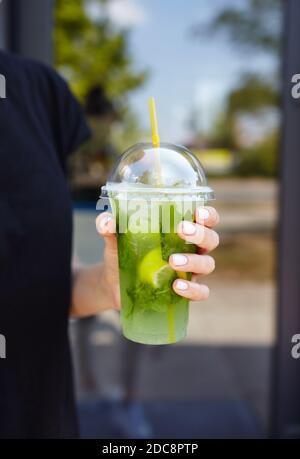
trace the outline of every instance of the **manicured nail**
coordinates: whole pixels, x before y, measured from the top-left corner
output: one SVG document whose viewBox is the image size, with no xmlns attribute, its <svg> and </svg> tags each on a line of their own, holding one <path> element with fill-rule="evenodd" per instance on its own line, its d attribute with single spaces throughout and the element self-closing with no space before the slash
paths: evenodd
<svg viewBox="0 0 300 459">
<path fill-rule="evenodd" d="M 182 266 L 187 264 L 188 260 L 188 259 L 185 255 L 179 254 L 173 254 L 172 257 L 172 262 L 177 266 Z"/>
<path fill-rule="evenodd" d="M 181 281 L 183 280 L 178 280 L 176 283 L 176 287 L 179 291 L 180 290 L 184 291 L 188 289 L 188 285 L 187 282 Z"/>
<path fill-rule="evenodd" d="M 198 211 L 198 218 L 201 220 L 206 220 L 208 219 L 210 215 L 208 210 L 204 208 L 199 208 Z"/>
<path fill-rule="evenodd" d="M 182 226 L 182 231 L 187 235 L 191 235 L 195 234 L 196 230 L 196 226 L 192 223 L 187 221 L 183 221 Z"/>
<path fill-rule="evenodd" d="M 112 218 L 113 217 L 107 216 L 103 218 L 102 218 L 99 223 L 99 226 L 100 230 L 104 230 L 108 223 Z"/>
</svg>

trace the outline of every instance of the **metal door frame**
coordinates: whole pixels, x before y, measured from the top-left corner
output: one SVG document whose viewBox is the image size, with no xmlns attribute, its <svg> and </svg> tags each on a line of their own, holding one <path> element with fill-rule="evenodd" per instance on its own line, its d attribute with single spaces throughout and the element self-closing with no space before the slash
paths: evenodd
<svg viewBox="0 0 300 459">
<path fill-rule="evenodd" d="M 52 41 L 53 19 L 53 0 L 2 0 L 0 4 L 0 27 L 2 26 L 0 38 L 0 46 L 4 49 L 26 56 L 33 58 L 48 64 L 52 64 Z"/>
<path fill-rule="evenodd" d="M 298 201 L 300 197 L 300 99 L 293 99 L 291 92 L 293 86 L 292 79 L 293 74 L 300 74 L 300 0 L 285 0 L 283 4 L 285 11 L 283 44 L 282 87 L 282 104 L 283 112 L 280 157 L 280 194 L 279 198 L 280 208 L 278 230 L 278 296 L 276 317 L 277 321 L 277 340 L 275 345 L 271 386 L 272 395 L 271 424 L 271 434 L 276 437 L 285 438 L 300 438 L 300 360 L 292 358 L 291 351 L 292 345 L 291 340 L 293 335 L 300 333 L 300 209 Z"/>
</svg>

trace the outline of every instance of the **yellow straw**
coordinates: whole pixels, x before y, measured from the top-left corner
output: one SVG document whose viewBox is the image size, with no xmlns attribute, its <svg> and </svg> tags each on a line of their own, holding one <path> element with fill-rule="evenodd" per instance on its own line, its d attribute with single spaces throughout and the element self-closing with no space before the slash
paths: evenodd
<svg viewBox="0 0 300 459">
<path fill-rule="evenodd" d="M 160 146 L 160 138 L 158 132 L 158 125 L 157 121 L 156 108 L 155 100 L 152 96 L 149 99 L 149 108 L 151 125 L 152 133 L 152 142 L 154 147 L 157 148 Z"/>
<path fill-rule="evenodd" d="M 154 161 L 156 180 L 156 184 L 158 187 L 162 185 L 161 168 L 159 148 L 160 146 L 160 138 L 158 132 L 158 125 L 157 121 L 156 110 L 155 100 L 153 97 L 149 97 L 149 108 L 151 125 L 152 135 L 152 141 L 154 149 L 155 149 L 154 154 Z"/>
<path fill-rule="evenodd" d="M 167 313 L 168 329 L 168 343 L 173 343 L 176 341 L 175 328 L 174 306 L 173 304 L 169 304 L 171 305 L 168 305 Z"/>
<path fill-rule="evenodd" d="M 155 150 L 154 152 L 156 181 L 157 186 L 162 186 L 162 178 L 161 170 L 160 151 L 159 149 L 160 145 L 160 138 L 158 132 L 158 124 L 157 120 L 155 99 L 151 96 L 149 99 L 149 108 L 151 125 L 152 135 L 152 143 Z M 168 342 L 173 344 L 176 340 L 175 329 L 174 304 L 169 304 L 167 311 L 168 335 Z"/>
</svg>

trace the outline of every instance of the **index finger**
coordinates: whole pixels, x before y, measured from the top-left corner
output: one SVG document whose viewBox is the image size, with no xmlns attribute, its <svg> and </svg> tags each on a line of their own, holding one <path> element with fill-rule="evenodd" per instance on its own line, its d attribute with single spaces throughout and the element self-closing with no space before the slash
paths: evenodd
<svg viewBox="0 0 300 459">
<path fill-rule="evenodd" d="M 96 221 L 96 227 L 98 232 L 101 236 L 105 236 L 114 235 L 116 232 L 116 227 L 115 220 L 112 215 L 112 214 L 108 212 L 105 212 L 97 216 Z"/>
<path fill-rule="evenodd" d="M 210 206 L 203 206 L 197 208 L 195 214 L 196 222 L 205 226 L 209 228 L 213 228 L 215 226 L 219 223 L 220 219 L 219 215 L 215 208 Z"/>
</svg>

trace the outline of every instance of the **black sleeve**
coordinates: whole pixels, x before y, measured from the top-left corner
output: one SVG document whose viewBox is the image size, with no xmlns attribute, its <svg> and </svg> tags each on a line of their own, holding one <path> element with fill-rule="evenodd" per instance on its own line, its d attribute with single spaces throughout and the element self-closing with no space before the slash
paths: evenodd
<svg viewBox="0 0 300 459">
<path fill-rule="evenodd" d="M 85 141 L 91 136 L 91 132 L 89 128 L 82 108 L 77 100 L 71 92 L 65 80 L 57 74 L 54 70 L 47 68 L 48 74 L 48 78 L 50 99 L 49 104 L 51 108 L 50 113 L 51 125 L 53 133 L 53 137 L 55 145 L 64 168 L 67 156 L 73 152 Z"/>
</svg>

